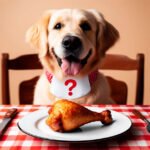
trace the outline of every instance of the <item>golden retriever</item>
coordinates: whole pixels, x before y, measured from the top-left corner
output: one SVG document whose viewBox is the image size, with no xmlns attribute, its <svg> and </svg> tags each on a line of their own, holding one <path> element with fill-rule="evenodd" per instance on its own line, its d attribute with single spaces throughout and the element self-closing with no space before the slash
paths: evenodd
<svg viewBox="0 0 150 150">
<path fill-rule="evenodd" d="M 97 11 L 93 9 L 86 10 L 76 9 L 61 9 L 59 10 L 50 10 L 46 11 L 39 21 L 29 28 L 26 37 L 28 42 L 35 48 L 39 50 L 39 58 L 43 66 L 43 73 L 37 83 L 35 88 L 34 99 L 34 104 L 51 104 L 57 100 L 61 98 L 65 98 L 69 99 L 78 103 L 90 104 L 103 103 L 114 103 L 110 96 L 110 91 L 109 86 L 106 79 L 103 74 L 98 71 L 102 59 L 105 55 L 105 52 L 118 40 L 119 36 L 118 32 L 109 22 L 105 20 L 102 14 Z"/>
</svg>

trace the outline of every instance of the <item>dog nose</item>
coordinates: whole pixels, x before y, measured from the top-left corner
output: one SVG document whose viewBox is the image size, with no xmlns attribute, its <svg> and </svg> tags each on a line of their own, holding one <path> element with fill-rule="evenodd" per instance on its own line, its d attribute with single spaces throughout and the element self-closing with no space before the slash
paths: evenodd
<svg viewBox="0 0 150 150">
<path fill-rule="evenodd" d="M 65 36 L 62 42 L 62 45 L 65 49 L 73 52 L 74 51 L 80 50 L 82 46 L 82 42 L 81 41 L 78 37 L 74 36 L 73 36 L 67 35 L 69 36 Z"/>
</svg>

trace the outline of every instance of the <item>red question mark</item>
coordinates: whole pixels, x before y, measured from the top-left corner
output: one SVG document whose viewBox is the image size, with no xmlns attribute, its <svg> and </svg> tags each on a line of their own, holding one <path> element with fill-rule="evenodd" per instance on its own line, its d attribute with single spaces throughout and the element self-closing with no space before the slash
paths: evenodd
<svg viewBox="0 0 150 150">
<path fill-rule="evenodd" d="M 75 88 L 77 84 L 75 80 L 71 79 L 69 79 L 65 81 L 65 86 L 68 86 L 68 84 L 72 84 L 71 85 L 69 88 L 69 90 L 68 95 L 71 96 L 73 95 L 72 91 L 74 87 Z"/>
</svg>

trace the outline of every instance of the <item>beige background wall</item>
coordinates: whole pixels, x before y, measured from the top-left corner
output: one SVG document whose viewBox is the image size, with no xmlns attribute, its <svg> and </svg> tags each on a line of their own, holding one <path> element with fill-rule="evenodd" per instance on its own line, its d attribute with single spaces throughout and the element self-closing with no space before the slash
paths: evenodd
<svg viewBox="0 0 150 150">
<path fill-rule="evenodd" d="M 114 47 L 110 49 L 109 53 L 118 53 L 125 54 L 131 57 L 135 57 L 138 52 L 144 53 L 146 58 L 145 69 L 145 87 L 144 104 L 150 104 L 150 71 L 149 67 L 150 63 L 150 0 L 0 0 L 0 52 L 8 52 L 12 58 L 21 54 L 24 54 L 36 52 L 36 51 L 31 49 L 28 44 L 26 44 L 24 39 L 27 28 L 36 21 L 43 12 L 48 9 L 55 8 L 94 8 L 102 12 L 107 20 L 108 20 L 119 30 L 121 38 L 118 43 Z M 17 103 L 18 98 L 16 90 L 19 81 L 25 78 L 25 76 L 29 77 L 34 74 L 38 74 L 40 72 L 33 72 L 29 71 L 31 72 L 25 73 L 11 72 L 11 98 L 13 99 L 13 103 Z M 123 72 L 119 73 L 113 72 L 114 75 L 119 78 L 125 78 L 129 85 L 129 90 L 128 103 L 131 104 L 133 103 L 134 95 L 135 73 L 133 72 L 126 74 Z M 0 91 L 0 101 L 1 99 L 1 89 Z"/>
</svg>

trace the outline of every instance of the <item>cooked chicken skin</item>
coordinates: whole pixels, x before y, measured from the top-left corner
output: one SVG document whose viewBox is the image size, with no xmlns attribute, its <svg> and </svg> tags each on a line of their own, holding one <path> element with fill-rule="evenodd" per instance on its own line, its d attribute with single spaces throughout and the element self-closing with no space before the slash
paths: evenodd
<svg viewBox="0 0 150 150">
<path fill-rule="evenodd" d="M 108 124 L 112 123 L 111 111 L 110 113 L 109 109 L 99 113 L 98 112 L 94 112 L 74 102 L 73 102 L 66 100 L 60 100 L 56 102 L 55 102 L 51 109 L 48 111 L 49 115 L 46 121 L 47 125 L 51 127 L 54 131 L 63 132 L 68 132 L 74 130 L 83 125 L 90 122 L 96 121 L 100 121 L 104 124 Z"/>
</svg>

